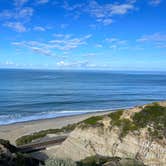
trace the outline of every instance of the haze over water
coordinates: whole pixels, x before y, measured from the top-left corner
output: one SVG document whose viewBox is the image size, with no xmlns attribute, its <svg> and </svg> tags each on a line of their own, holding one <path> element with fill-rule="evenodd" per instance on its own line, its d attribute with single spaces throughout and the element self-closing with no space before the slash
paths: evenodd
<svg viewBox="0 0 166 166">
<path fill-rule="evenodd" d="M 124 108 L 162 100 L 166 99 L 166 73 L 162 72 L 127 72 L 99 71 L 79 71 L 37 70 L 27 70 L 5 69 L 1 69 L 0 72 L 0 124 L 6 124 L 25 121 L 41 119 L 55 117 L 79 114 L 96 111 L 101 111 L 111 109 Z"/>
</svg>

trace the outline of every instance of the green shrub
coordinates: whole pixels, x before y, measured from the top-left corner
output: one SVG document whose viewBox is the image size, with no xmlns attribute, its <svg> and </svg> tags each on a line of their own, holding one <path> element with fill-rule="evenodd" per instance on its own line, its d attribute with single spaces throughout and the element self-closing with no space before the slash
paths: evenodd
<svg viewBox="0 0 166 166">
<path fill-rule="evenodd" d="M 165 138 L 166 136 L 166 131 L 165 133 L 166 123 L 166 107 L 161 106 L 156 103 L 151 104 L 153 105 L 149 105 L 143 108 L 143 110 L 137 113 L 133 116 L 133 121 L 137 128 L 143 128 L 148 126 L 152 126 L 153 127 L 153 131 L 152 129 L 148 129 L 148 130 L 150 134 L 153 138 L 157 138 L 162 139 L 164 135 Z"/>
<path fill-rule="evenodd" d="M 142 128 L 148 127 L 148 130 L 149 133 L 152 138 L 164 139 L 162 138 L 165 137 L 166 137 L 166 131 L 165 133 L 166 123 L 166 107 L 163 107 L 157 104 L 158 103 L 153 103 L 153 104 L 145 106 L 141 111 L 134 114 L 132 118 L 132 121 L 128 119 L 120 119 L 121 115 L 122 115 L 123 111 L 119 111 L 109 114 L 109 116 L 111 119 L 111 125 L 120 127 L 121 133 L 121 137 L 123 137 L 127 135 L 130 131 L 138 130 Z M 152 128 L 153 129 L 149 128 L 148 126 L 151 126 Z"/>
<path fill-rule="evenodd" d="M 123 110 L 118 110 L 118 111 L 110 113 L 109 116 L 112 120 L 116 120 L 115 121 L 120 119 L 121 115 L 123 114 Z"/>
<path fill-rule="evenodd" d="M 62 159 L 50 158 L 52 159 L 48 159 L 45 163 L 45 166 L 76 166 L 76 163 L 73 161 L 69 159 Z"/>
<path fill-rule="evenodd" d="M 66 126 L 65 126 L 60 129 L 52 129 L 44 130 L 34 133 L 30 135 L 26 135 L 21 137 L 16 140 L 16 145 L 22 145 L 30 143 L 34 140 L 44 137 L 48 134 L 56 134 L 62 132 L 71 132 L 76 126 L 76 124 L 71 124 Z"/>
<path fill-rule="evenodd" d="M 85 124 L 90 125 L 96 125 L 99 121 L 103 119 L 103 116 L 93 116 L 89 118 L 84 120 L 85 121 L 81 121 Z"/>
<path fill-rule="evenodd" d="M 103 166 L 105 165 L 109 166 L 107 165 L 114 166 L 144 166 L 144 164 L 142 162 L 135 159 L 127 158 L 114 157 L 108 157 L 96 155 L 97 156 L 94 156 L 88 157 L 78 162 L 77 161 L 77 166 Z"/>
<path fill-rule="evenodd" d="M 111 125 L 115 125 L 120 126 L 120 118 L 123 113 L 123 110 L 118 110 L 120 111 L 113 112 L 108 115 L 111 119 Z"/>
<path fill-rule="evenodd" d="M 128 119 L 123 119 L 121 120 L 120 121 L 121 135 L 119 136 L 124 137 L 125 136 L 131 131 L 137 130 L 137 126 L 131 121 Z"/>
<path fill-rule="evenodd" d="M 84 159 L 78 162 L 77 161 L 77 166 L 100 166 L 104 164 L 105 163 L 110 160 L 111 157 L 106 157 L 97 155 L 95 156 L 91 156 Z"/>
</svg>

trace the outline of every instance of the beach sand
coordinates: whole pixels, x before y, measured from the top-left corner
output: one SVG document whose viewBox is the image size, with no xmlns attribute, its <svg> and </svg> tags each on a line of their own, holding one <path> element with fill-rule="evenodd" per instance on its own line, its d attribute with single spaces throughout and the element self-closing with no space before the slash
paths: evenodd
<svg viewBox="0 0 166 166">
<path fill-rule="evenodd" d="M 13 124 L 5 125 L 0 126 L 0 139 L 4 139 L 8 140 L 13 144 L 15 144 L 15 140 L 20 137 L 24 135 L 30 134 L 41 130 L 52 129 L 60 128 L 69 124 L 71 124 L 76 123 L 85 119 L 91 116 L 101 115 L 106 114 L 113 111 L 104 111 L 102 112 L 86 113 L 86 114 L 70 116 L 54 118 L 48 119 L 31 121 L 18 123 Z"/>
</svg>

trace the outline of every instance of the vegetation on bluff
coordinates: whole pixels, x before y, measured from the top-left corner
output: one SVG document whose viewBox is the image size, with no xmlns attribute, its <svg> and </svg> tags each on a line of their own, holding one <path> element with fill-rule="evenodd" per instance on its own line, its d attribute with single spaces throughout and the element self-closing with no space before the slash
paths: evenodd
<svg viewBox="0 0 166 166">
<path fill-rule="evenodd" d="M 77 161 L 77 166 L 144 166 L 144 164 L 142 162 L 135 159 L 126 158 L 114 157 L 108 157 L 96 155 L 97 156 L 94 156 L 88 157 L 78 162 Z"/>
<path fill-rule="evenodd" d="M 160 106 L 159 104 L 155 103 L 153 103 L 153 104 L 145 106 L 141 111 L 134 114 L 132 118 L 132 120 L 121 118 L 120 118 L 123 112 L 121 111 L 112 113 L 109 115 L 111 119 L 111 125 L 116 126 L 118 126 L 121 131 L 121 137 L 123 137 L 127 135 L 130 131 L 134 131 L 139 130 L 142 128 L 143 128 L 147 127 L 150 135 L 152 138 L 156 138 L 161 139 L 164 137 L 166 137 L 166 130 L 165 132 L 166 124 L 166 107 Z"/>
<path fill-rule="evenodd" d="M 159 104 L 155 103 L 154 104 L 147 106 L 140 112 L 134 114 L 133 121 L 135 125 L 138 129 L 141 128 L 148 127 L 148 130 L 152 138 L 156 138 L 161 139 L 164 137 L 166 138 L 166 107 L 160 106 Z"/>
<path fill-rule="evenodd" d="M 38 132 L 32 133 L 34 134 L 26 135 L 21 137 L 16 140 L 16 144 L 17 146 L 26 144 L 30 143 L 34 140 L 39 139 L 44 137 L 48 134 L 57 134 L 62 132 L 65 133 L 70 132 L 75 129 L 76 125 L 77 124 L 72 124 L 65 126 L 59 129 L 53 129 L 43 130 Z"/>
<path fill-rule="evenodd" d="M 96 126 L 98 123 L 99 125 L 99 123 L 103 118 L 103 116 L 93 116 L 89 118 L 82 121 L 82 124 L 84 124 L 88 126 L 90 125 L 91 126 Z"/>
<path fill-rule="evenodd" d="M 166 107 L 161 106 L 157 103 L 153 103 L 153 104 L 145 106 L 140 112 L 135 113 L 131 119 L 132 120 L 129 119 L 121 118 L 122 114 L 123 114 L 124 110 L 120 110 L 109 114 L 107 116 L 111 118 L 111 126 L 116 126 L 120 129 L 121 133 L 120 134 L 120 138 L 122 138 L 126 136 L 129 132 L 138 131 L 143 128 L 147 127 L 149 134 L 153 139 L 158 138 L 156 139 L 161 139 L 166 136 Z M 30 135 L 26 135 L 21 137 L 16 140 L 16 144 L 19 145 L 30 143 L 34 140 L 37 139 L 44 137 L 48 134 L 57 134 L 63 132 L 70 132 L 75 129 L 75 127 L 80 125 L 80 127 L 85 128 L 90 126 L 95 127 L 99 127 L 103 126 L 102 120 L 106 116 L 104 115 L 100 116 L 93 116 L 87 119 L 86 119 L 79 123 L 66 126 L 60 129 L 50 129 L 37 132 Z"/>
<path fill-rule="evenodd" d="M 126 158 L 114 157 L 108 157 L 96 155 L 97 156 L 94 156 L 88 157 L 80 161 L 75 162 L 71 160 L 67 159 L 58 159 L 54 158 L 48 159 L 45 163 L 46 166 L 144 166 L 144 164 L 142 162 L 135 159 Z"/>
<path fill-rule="evenodd" d="M 49 159 L 45 162 L 45 166 L 77 166 L 75 162 L 69 159 L 61 159 L 55 158 L 51 158 Z"/>
<path fill-rule="evenodd" d="M 141 111 L 134 113 L 135 114 L 131 117 L 130 118 L 132 119 L 122 118 L 121 119 L 122 113 L 123 115 L 124 110 L 120 110 L 109 114 L 107 116 L 111 118 L 110 126 L 117 126 L 120 130 L 120 138 L 122 138 L 126 136 L 129 132 L 138 131 L 143 128 L 147 128 L 150 136 L 151 136 L 152 139 L 161 139 L 164 137 L 166 137 L 166 107 L 161 106 L 157 103 L 153 103 L 144 107 L 140 107 Z M 87 127 L 91 126 L 94 127 L 103 126 L 102 123 L 102 119 L 105 117 L 103 116 L 93 116 L 81 122 L 81 127 Z"/>
</svg>

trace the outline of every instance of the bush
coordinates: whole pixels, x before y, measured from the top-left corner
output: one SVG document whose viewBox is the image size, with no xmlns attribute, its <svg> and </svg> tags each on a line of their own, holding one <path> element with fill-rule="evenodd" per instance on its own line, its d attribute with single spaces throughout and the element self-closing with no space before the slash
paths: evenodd
<svg viewBox="0 0 166 166">
<path fill-rule="evenodd" d="M 47 134 L 56 134 L 62 132 L 70 132 L 75 129 L 76 125 L 77 124 L 71 124 L 66 126 L 65 126 L 60 129 L 52 129 L 44 130 L 34 133 L 30 135 L 26 135 L 21 137 L 16 140 L 16 145 L 19 145 L 17 146 L 27 144 L 32 142 L 33 140 L 45 137 Z"/>
<path fill-rule="evenodd" d="M 146 106 L 143 110 L 137 113 L 133 116 L 133 121 L 137 128 L 143 128 L 148 126 L 152 126 L 153 130 L 149 128 L 148 130 L 150 134 L 153 138 L 157 138 L 162 139 L 164 135 L 165 138 L 166 136 L 166 131 L 165 133 L 166 123 L 166 107 L 161 106 L 156 103 L 154 103 L 154 104 Z"/>
<path fill-rule="evenodd" d="M 78 162 L 77 161 L 77 166 L 143 166 L 145 165 L 141 162 L 137 160 L 128 158 L 124 158 L 116 157 L 117 156 L 113 157 L 109 157 L 96 155 L 97 156 L 94 156 L 88 157 Z"/>
<path fill-rule="evenodd" d="M 112 125 L 116 125 L 119 126 L 120 124 L 120 118 L 123 113 L 123 110 L 121 110 L 111 113 L 108 115 L 111 119 L 111 123 Z"/>
<path fill-rule="evenodd" d="M 76 166 L 76 163 L 73 161 L 69 159 L 62 159 L 50 158 L 52 159 L 48 159 L 45 163 L 45 166 Z"/>
<path fill-rule="evenodd" d="M 95 156 L 91 156 L 84 159 L 78 162 L 77 161 L 77 166 L 100 166 L 104 164 L 105 163 L 110 160 L 110 157 L 106 157 L 97 155 Z"/>
<path fill-rule="evenodd" d="M 132 121 L 128 119 L 120 119 L 121 116 L 123 112 L 122 110 L 120 111 L 114 112 L 108 115 L 111 119 L 111 125 L 120 127 L 121 132 L 121 137 L 123 137 L 127 135 L 130 131 L 138 130 L 142 128 L 148 127 L 148 129 L 149 135 L 153 138 L 163 139 L 163 137 L 166 137 L 166 131 L 165 133 L 166 123 L 166 107 L 163 107 L 157 104 L 158 103 L 153 103 L 153 104 L 145 106 L 141 111 L 134 114 L 132 118 Z M 150 125 L 152 128 L 153 129 L 149 128 Z"/>
<path fill-rule="evenodd" d="M 99 121 L 103 119 L 103 116 L 93 116 L 89 118 L 84 120 L 84 121 L 81 122 L 85 124 L 85 125 L 96 126 L 94 125 L 98 124 Z"/>
</svg>

